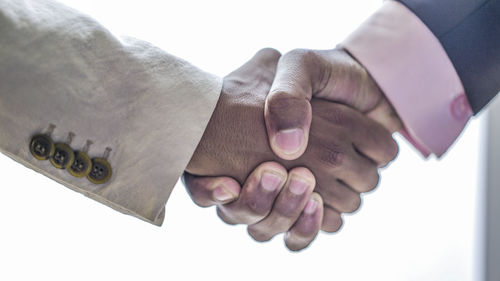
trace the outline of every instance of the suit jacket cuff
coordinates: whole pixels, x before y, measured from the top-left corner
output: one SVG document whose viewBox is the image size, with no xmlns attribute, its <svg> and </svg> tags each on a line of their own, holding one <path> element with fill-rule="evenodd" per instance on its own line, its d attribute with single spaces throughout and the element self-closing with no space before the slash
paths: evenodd
<svg viewBox="0 0 500 281">
<path fill-rule="evenodd" d="M 188 63 L 144 42 L 131 38 L 118 39 L 93 20 L 69 8 L 50 1 L 27 0 L 23 1 L 7 0 L 0 3 L 0 109 L 0 150 L 17 161 L 76 191 L 80 192 L 113 208 L 157 225 L 163 222 L 165 205 L 174 186 L 186 167 L 202 135 L 216 105 L 222 86 L 221 79 L 200 70 Z M 34 158 L 29 148 L 32 135 L 45 132 L 51 123 L 56 126 L 50 137 L 56 142 L 65 142 L 70 131 L 75 134 L 70 145 L 74 150 L 82 150 L 88 139 L 94 143 L 88 149 L 89 157 L 101 157 L 108 146 L 112 150 L 108 158 L 113 171 L 111 179 L 103 184 L 94 184 L 84 177 L 76 178 L 69 174 L 67 170 L 54 168 L 49 161 L 41 161 Z"/>
<path fill-rule="evenodd" d="M 423 22 L 405 6 L 395 1 L 386 1 L 383 6 L 366 21 L 343 42 L 342 46 L 364 65 L 392 104 L 405 126 L 401 133 L 426 157 L 432 153 L 439 157 L 445 153 L 459 135 L 472 115 L 472 111 L 465 95 L 464 89 L 452 63 L 438 40 Z"/>
</svg>

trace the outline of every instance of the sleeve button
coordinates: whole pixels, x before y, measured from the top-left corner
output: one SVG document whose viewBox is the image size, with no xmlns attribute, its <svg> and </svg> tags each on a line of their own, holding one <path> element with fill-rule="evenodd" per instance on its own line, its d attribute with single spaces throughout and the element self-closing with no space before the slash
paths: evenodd
<svg viewBox="0 0 500 281">
<path fill-rule="evenodd" d="M 75 155 L 74 161 L 70 167 L 69 167 L 68 171 L 71 175 L 75 177 L 80 178 L 87 176 L 90 172 L 92 164 L 89 156 L 85 152 L 81 151 L 77 151 L 73 154 Z"/>
<path fill-rule="evenodd" d="M 472 114 L 468 100 L 465 94 L 462 94 L 456 97 L 455 97 L 451 103 L 451 112 L 453 117 L 458 121 L 467 120 Z"/>
<path fill-rule="evenodd" d="M 41 160 L 46 160 L 53 156 L 55 151 L 55 147 L 54 143 L 49 135 L 41 134 L 40 134 L 33 137 L 30 143 L 30 151 L 31 153 L 36 159 Z"/>
<path fill-rule="evenodd" d="M 71 167 L 74 162 L 75 158 L 75 155 L 72 148 L 67 144 L 65 143 L 59 143 L 55 144 L 55 151 L 53 155 L 50 159 L 51 164 L 55 167 L 59 169 L 67 169 Z"/>
<path fill-rule="evenodd" d="M 104 158 L 93 158 L 92 161 L 92 168 L 88 176 L 87 177 L 89 181 L 95 184 L 101 184 L 105 183 L 111 178 L 112 172 L 111 166 L 108 161 Z"/>
</svg>

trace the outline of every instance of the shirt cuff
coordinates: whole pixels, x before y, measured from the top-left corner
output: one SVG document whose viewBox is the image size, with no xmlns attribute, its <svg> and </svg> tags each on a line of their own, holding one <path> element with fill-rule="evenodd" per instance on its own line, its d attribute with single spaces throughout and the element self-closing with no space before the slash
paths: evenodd
<svg viewBox="0 0 500 281">
<path fill-rule="evenodd" d="M 438 157 L 442 156 L 458 137 L 470 118 L 473 114 L 460 79 L 452 63 L 439 41 L 422 21 L 401 3 L 394 1 L 386 1 L 383 6 L 350 35 L 341 45 L 345 49 L 363 65 L 372 76 L 393 106 L 401 119 L 405 128 L 400 131 L 426 158 L 433 153 Z"/>
</svg>

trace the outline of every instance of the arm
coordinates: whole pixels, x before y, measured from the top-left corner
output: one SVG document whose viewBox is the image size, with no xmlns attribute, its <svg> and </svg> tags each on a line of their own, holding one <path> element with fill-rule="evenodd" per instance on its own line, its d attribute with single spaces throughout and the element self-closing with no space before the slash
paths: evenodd
<svg viewBox="0 0 500 281">
<path fill-rule="evenodd" d="M 342 45 L 363 64 L 364 68 L 343 49 L 321 50 L 295 50 L 282 56 L 278 65 L 277 73 L 266 101 L 265 116 L 270 145 L 274 153 L 282 159 L 296 159 L 304 153 L 310 140 L 311 117 L 314 113 L 310 101 L 319 98 L 341 102 L 357 109 L 382 124 L 392 132 L 399 130 L 405 134 L 425 156 L 434 153 L 438 156 L 442 155 L 459 134 L 472 114 L 460 80 L 445 52 L 436 38 L 415 15 L 402 5 L 394 2 L 389 2 Z M 195 201 L 217 196 L 215 195 L 222 181 L 230 181 L 226 178 L 199 178 L 194 181 L 190 175 L 186 183 Z M 370 149 L 362 152 L 376 162 L 377 158 Z M 484 66 L 483 71 L 497 67 L 498 63 Z M 318 193 L 326 198 L 329 193 L 327 188 Z M 359 46 L 368 56 L 362 56 L 355 48 Z M 222 209 L 224 201 L 213 199 Z M 366 57 L 373 60 L 369 65 Z M 334 193 L 339 189 L 331 188 Z M 424 1 L 414 1 L 418 4 Z"/>
<path fill-rule="evenodd" d="M 387 1 L 384 6 L 364 23 L 341 44 L 366 68 L 390 101 L 404 124 L 403 134 L 426 156 L 432 153 L 440 156 L 451 146 L 473 114 L 479 112 L 482 107 L 495 96 L 500 89 L 500 36 L 500 1 L 400 1 Z"/>
<path fill-rule="evenodd" d="M 402 3 L 425 23 L 442 45 L 456 70 L 461 80 L 472 109 L 474 113 L 479 112 L 500 90 L 500 1 L 492 0 L 469 1 L 465 0 L 426 1 L 418 0 L 403 0 Z"/>
<path fill-rule="evenodd" d="M 221 80 L 194 67 L 190 64 L 144 42 L 131 38 L 118 39 L 93 20 L 65 6 L 49 1 L 26 0 L 18 1 L 0 1 L 0 150 L 17 161 L 76 191 L 80 192 L 113 208 L 157 225 L 162 223 L 164 215 L 164 206 L 175 184 L 187 165 L 203 133 L 218 100 L 222 84 Z M 51 124 L 55 125 L 50 136 L 54 142 L 69 143 L 68 135 L 74 134 L 69 145 L 73 150 L 83 151 L 88 139 L 92 142 L 87 151 L 89 158 L 102 157 L 107 150 L 111 178 L 104 183 L 95 184 L 85 176 L 78 178 L 69 173 L 67 169 L 58 169 L 49 161 L 37 160 L 30 151 L 30 143 L 34 135 L 46 133 Z"/>
</svg>

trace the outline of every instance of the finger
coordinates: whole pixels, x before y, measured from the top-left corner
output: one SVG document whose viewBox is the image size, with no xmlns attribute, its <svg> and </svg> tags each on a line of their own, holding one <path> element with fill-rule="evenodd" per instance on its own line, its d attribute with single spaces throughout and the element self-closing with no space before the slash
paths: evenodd
<svg viewBox="0 0 500 281">
<path fill-rule="evenodd" d="M 375 108 L 368 112 L 366 112 L 366 116 L 376 121 L 387 129 L 392 133 L 400 131 L 403 127 L 402 122 L 398 115 L 392 106 L 387 99 L 383 98 Z"/>
<path fill-rule="evenodd" d="M 329 181 L 331 182 L 321 184 L 317 184 L 315 189 L 321 196 L 325 204 L 338 211 L 342 213 L 351 213 L 356 211 L 360 207 L 361 203 L 361 198 L 359 193 L 354 191 L 343 183 L 336 180 Z"/>
<path fill-rule="evenodd" d="M 329 233 L 333 233 L 339 231 L 343 224 L 341 214 L 337 211 L 325 205 L 324 209 L 323 220 L 322 224 L 321 229 L 322 230 Z"/>
<path fill-rule="evenodd" d="M 396 142 L 385 128 L 368 118 L 363 121 L 367 122 L 364 126 L 361 122 L 356 126 L 351 127 L 351 131 L 353 132 L 353 145 L 358 153 L 364 156 L 377 164 L 378 167 L 384 166 L 395 159 L 398 153 L 399 148 Z"/>
<path fill-rule="evenodd" d="M 302 168 L 295 168 L 291 170 L 285 186 L 278 196 L 270 214 L 264 219 L 255 224 L 249 226 L 248 229 L 249 234 L 257 241 L 267 241 L 277 234 L 288 231 L 298 218 L 305 206 L 315 185 L 315 179 L 311 172 L 308 169 L 300 167 Z"/>
<path fill-rule="evenodd" d="M 317 55 L 321 57 L 328 70 L 327 74 L 324 79 L 320 84 L 321 85 L 317 92 L 313 94 L 316 97 L 345 104 L 364 113 L 370 110 L 383 98 L 383 94 L 374 80 L 362 65 L 358 62 L 349 54 L 345 50 L 339 49 L 323 50 L 316 51 Z"/>
<path fill-rule="evenodd" d="M 363 116 L 358 112 L 343 105 L 324 101 L 313 101 L 315 113 L 312 129 L 313 138 L 311 140 L 310 151 L 318 153 L 316 159 L 319 161 L 322 172 L 328 175 L 332 175 L 341 180 L 357 192 L 365 192 L 374 188 L 378 183 L 379 178 L 378 171 L 378 164 L 358 151 L 352 142 L 356 139 L 356 130 L 353 131 L 353 127 L 363 130 L 369 129 L 359 125 L 358 122 L 365 122 L 369 119 Z M 383 134 L 388 135 L 390 142 L 393 142 L 388 131 L 382 128 Z M 319 172 L 318 177 L 324 186 L 323 174 Z M 372 125 L 381 126 L 372 121 Z M 357 120 L 357 117 L 362 117 L 362 120 Z"/>
<path fill-rule="evenodd" d="M 288 249 L 295 251 L 301 250 L 305 248 L 314 240 L 318 233 L 320 229 L 322 223 L 323 217 L 323 202 L 320 195 L 316 193 L 312 193 L 310 198 L 302 213 L 290 230 L 286 233 L 285 238 L 285 243 Z"/>
<path fill-rule="evenodd" d="M 337 104 L 322 100 L 312 100 L 312 107 L 315 112 L 321 112 L 321 115 L 315 116 L 314 121 L 318 123 L 327 122 L 333 125 L 337 124 L 343 128 L 348 129 L 351 140 L 358 151 L 369 159 L 375 162 L 379 166 L 384 165 L 393 160 L 397 154 L 398 150 L 397 145 L 389 131 L 377 122 L 368 118 L 359 112 L 353 109 L 343 105 Z"/>
<path fill-rule="evenodd" d="M 237 199 L 241 189 L 239 183 L 234 179 L 227 177 L 209 177 L 197 176 L 184 172 L 183 181 L 192 200 L 198 205 L 202 207 L 208 207 L 213 205 L 229 203 Z"/>
<path fill-rule="evenodd" d="M 227 77 L 231 77 L 233 76 L 240 77 L 245 77 L 254 79 L 257 76 L 265 81 L 269 80 L 270 84 L 276 72 L 277 63 L 281 56 L 280 52 L 274 49 L 270 48 L 265 48 L 260 50 L 248 61 L 240 67 L 229 74 Z M 255 70 L 258 69 L 258 71 Z"/>
<path fill-rule="evenodd" d="M 363 156 L 353 151 L 349 157 L 344 157 L 343 162 L 343 166 L 341 170 L 338 170 L 338 179 L 343 183 L 351 188 L 355 191 L 359 193 L 367 192 L 372 190 L 378 185 L 379 179 L 378 167 L 375 163 Z"/>
<path fill-rule="evenodd" d="M 270 145 L 274 153 L 279 157 L 286 160 L 293 160 L 301 156 L 304 152 L 307 146 L 311 122 L 311 106 L 309 102 L 316 87 L 316 80 L 320 77 L 323 70 L 318 63 L 318 59 L 313 51 L 301 50 L 295 50 L 282 56 L 278 63 L 276 74 L 265 104 L 265 119 Z"/>
<path fill-rule="evenodd" d="M 218 206 L 218 214 L 221 219 L 230 224 L 252 224 L 259 221 L 268 215 L 271 211 L 273 204 L 276 199 L 286 180 L 287 173 L 286 169 L 279 164 L 274 162 L 267 162 L 260 165 L 253 171 L 244 184 L 238 200 L 231 203 Z"/>
</svg>

